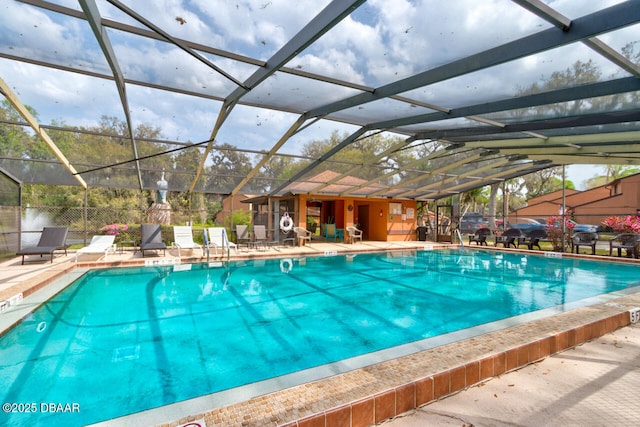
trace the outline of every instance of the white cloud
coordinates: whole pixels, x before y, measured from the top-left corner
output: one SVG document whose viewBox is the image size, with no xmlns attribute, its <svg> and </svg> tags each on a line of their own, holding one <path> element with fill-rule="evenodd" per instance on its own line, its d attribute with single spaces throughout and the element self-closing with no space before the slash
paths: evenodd
<svg viewBox="0 0 640 427">
<path fill-rule="evenodd" d="M 550 25 L 512 2 L 493 0 L 458 0 L 451 2 L 436 0 L 370 0 L 290 62 L 288 66 L 374 87 L 424 71 L 496 45 L 546 28 Z M 127 2 L 139 13 L 174 36 L 261 59 L 267 59 L 311 20 L 330 1 L 250 0 L 159 0 L 152 2 Z M 47 60 L 110 74 L 106 62 L 86 22 L 73 18 L 65 18 L 13 0 L 0 5 L 0 49 L 6 53 Z M 97 122 L 101 115 L 124 117 L 114 82 L 0 59 L 0 76 L 18 89 L 21 99 L 36 108 L 45 122 L 61 118 L 71 125 Z M 566 69 L 576 61 L 594 58 L 600 66 L 615 70 L 608 62 L 586 47 L 573 45 L 438 84 L 411 94 L 420 99 L 449 107 L 483 99 L 508 96 L 554 71 Z M 145 80 L 225 97 L 236 87 L 231 82 L 171 44 L 149 40 L 137 40 L 110 28 L 109 33 L 121 67 L 127 78 Z M 219 102 L 127 85 L 133 122 L 159 125 L 168 139 L 200 141 L 208 138 L 219 111 Z M 219 136 L 219 141 L 254 149 L 270 149 L 299 115 L 239 106 L 232 113 Z M 315 82 L 306 86 L 297 78 L 279 75 L 248 94 L 245 100 L 258 101 L 269 95 L 277 102 L 308 108 L 343 98 L 355 92 Z M 335 129 L 354 129 L 334 122 L 319 122 L 293 138 L 284 148 L 293 153 L 308 139 L 324 139 Z M 571 17 L 583 15 L 583 10 L 599 8 L 601 3 L 588 0 L 558 0 L 550 3 Z M 247 78 L 257 67 L 210 55 L 210 60 L 241 81 Z M 104 17 L 123 19 L 123 14 L 105 2 L 98 2 Z M 79 10 L 75 0 L 56 1 Z M 614 38 L 617 32 L 606 37 Z"/>
<path fill-rule="evenodd" d="M 49 60 L 64 65 L 72 64 L 85 66 L 97 62 L 104 65 L 104 59 L 88 48 L 85 35 L 89 35 L 90 41 L 95 43 L 93 39 L 93 35 L 82 31 L 83 24 L 75 18 L 53 20 L 49 14 L 43 12 L 38 9 L 12 1 L 5 2 L 4 9 L 0 15 L 0 26 L 3 30 L 0 34 L 0 48 L 14 55 L 23 56 L 30 58 Z"/>
<path fill-rule="evenodd" d="M 227 0 L 193 0 L 192 4 L 198 8 L 198 12 L 206 17 L 207 26 L 214 29 L 217 33 L 223 35 L 224 45 L 217 46 L 261 58 L 268 58 L 279 49 L 318 13 L 328 2 L 327 0 L 310 2 L 293 2 L 285 0 L 235 1 L 231 8 Z"/>
</svg>

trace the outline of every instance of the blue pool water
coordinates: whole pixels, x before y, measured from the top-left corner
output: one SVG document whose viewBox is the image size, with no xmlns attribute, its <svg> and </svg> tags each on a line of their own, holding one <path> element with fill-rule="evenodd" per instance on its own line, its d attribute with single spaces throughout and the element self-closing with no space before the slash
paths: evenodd
<svg viewBox="0 0 640 427">
<path fill-rule="evenodd" d="M 0 425 L 78 426 L 125 415 L 407 343 L 639 285 L 640 272 L 637 266 L 494 252 L 446 250 L 235 262 L 219 267 L 192 265 L 96 270 L 81 277 L 0 338 L 0 402 L 33 405 L 21 407 L 34 413 L 0 413 Z"/>
</svg>

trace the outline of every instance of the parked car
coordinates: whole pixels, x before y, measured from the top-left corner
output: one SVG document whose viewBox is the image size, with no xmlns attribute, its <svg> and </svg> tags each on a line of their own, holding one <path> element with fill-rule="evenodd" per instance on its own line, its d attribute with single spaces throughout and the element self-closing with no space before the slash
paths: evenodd
<svg viewBox="0 0 640 427">
<path fill-rule="evenodd" d="M 488 228 L 488 219 L 484 218 L 483 214 L 476 212 L 467 212 L 460 218 L 459 227 L 461 233 L 467 233 L 471 234 L 475 232 L 478 228 Z"/>
<path fill-rule="evenodd" d="M 529 218 L 518 218 L 518 223 L 508 223 L 508 228 L 516 228 L 520 229 L 522 233 L 526 235 L 531 231 L 535 229 L 536 230 L 546 230 L 546 226 L 533 219 Z"/>
<path fill-rule="evenodd" d="M 602 225 L 583 224 L 577 223 L 574 221 L 569 219 L 566 221 L 572 225 L 571 229 L 575 232 L 592 232 L 596 233 L 602 231 L 603 229 Z M 562 223 L 556 222 L 555 227 L 560 228 Z M 544 224 L 547 224 L 545 218 L 536 218 L 536 220 L 544 220 Z"/>
<path fill-rule="evenodd" d="M 576 232 L 591 232 L 596 233 L 602 230 L 602 226 L 597 225 L 585 224 L 581 224 L 577 223 L 572 220 L 567 221 L 573 224 L 573 231 Z"/>
</svg>

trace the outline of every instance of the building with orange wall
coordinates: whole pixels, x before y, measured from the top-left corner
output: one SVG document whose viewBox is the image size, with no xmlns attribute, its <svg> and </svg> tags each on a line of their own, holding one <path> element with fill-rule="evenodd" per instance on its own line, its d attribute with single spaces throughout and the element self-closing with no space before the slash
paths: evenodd
<svg viewBox="0 0 640 427">
<path fill-rule="evenodd" d="M 608 217 L 613 215 L 620 216 L 637 214 L 640 207 L 640 173 L 617 179 L 604 185 L 583 191 L 565 189 L 564 205 L 567 213 L 575 222 L 599 225 Z M 509 222 L 517 222 L 518 218 L 536 218 L 547 217 L 561 214 L 563 205 L 562 189 L 548 194 L 528 200 L 527 206 L 513 211 L 509 216 Z"/>
<path fill-rule="evenodd" d="M 367 181 L 355 177 L 347 176 L 337 179 L 341 175 L 332 171 L 325 171 L 306 180 L 292 183 L 283 190 L 280 195 L 271 197 L 261 196 L 246 199 L 243 203 L 252 203 L 254 224 L 264 224 L 274 237 L 279 233 L 280 221 L 285 212 L 292 218 L 294 225 L 311 230 L 315 227 L 315 234 L 321 237 L 324 233 L 325 224 L 334 224 L 338 230 L 345 230 L 347 226 L 355 225 L 362 230 L 364 240 L 385 241 L 416 241 L 417 205 L 416 200 L 397 200 L 384 198 L 349 196 L 334 196 L 357 187 L 360 192 L 374 192 L 384 187 L 376 184 L 363 187 Z M 317 193 L 309 192 L 318 187 L 320 183 L 333 182 Z"/>
</svg>

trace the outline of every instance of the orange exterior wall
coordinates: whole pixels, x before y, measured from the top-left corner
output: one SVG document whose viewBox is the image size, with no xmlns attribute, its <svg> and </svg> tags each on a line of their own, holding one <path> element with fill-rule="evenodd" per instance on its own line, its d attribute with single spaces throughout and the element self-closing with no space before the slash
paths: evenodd
<svg viewBox="0 0 640 427">
<path fill-rule="evenodd" d="M 626 177 L 621 178 L 606 185 L 583 191 L 567 190 L 565 200 L 568 214 L 578 223 L 599 225 L 609 216 L 635 215 L 640 207 L 640 173 Z M 547 195 L 529 200 L 529 206 L 514 211 L 509 217 L 509 222 L 516 222 L 516 219 L 525 217 L 530 218 L 546 217 L 559 214 L 559 209 L 562 204 L 562 191 L 557 191 Z"/>
<path fill-rule="evenodd" d="M 306 220 L 307 214 L 306 205 L 309 198 L 314 199 L 333 200 L 335 204 L 335 220 L 337 228 L 344 228 L 356 224 L 356 214 L 361 215 L 364 210 L 359 207 L 367 206 L 368 214 L 366 218 L 358 218 L 357 222 L 361 224 L 367 224 L 365 232 L 366 240 L 381 241 L 416 241 L 417 202 L 416 201 L 380 199 L 337 198 L 309 195 L 298 195 L 298 202 L 299 215 L 297 215 L 297 226 L 306 227 Z M 389 203 L 400 203 L 402 207 L 402 214 L 390 215 L 389 208 Z M 407 209 L 413 209 L 413 218 L 407 218 Z M 353 206 L 353 210 L 349 210 L 349 205 Z"/>
</svg>

